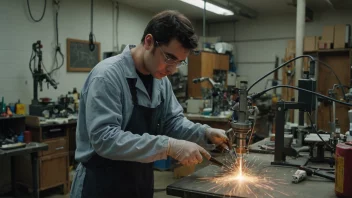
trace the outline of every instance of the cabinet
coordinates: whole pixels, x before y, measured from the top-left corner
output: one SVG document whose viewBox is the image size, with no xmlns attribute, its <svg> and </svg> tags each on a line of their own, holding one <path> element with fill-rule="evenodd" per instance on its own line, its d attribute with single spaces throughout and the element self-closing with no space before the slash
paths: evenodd
<svg viewBox="0 0 352 198">
<path fill-rule="evenodd" d="M 311 52 L 307 52 L 304 54 L 309 54 L 331 66 L 333 70 L 343 85 L 347 86 L 351 86 L 351 82 L 352 72 L 351 68 L 352 62 L 352 49 L 329 49 L 327 50 L 320 50 Z M 317 84 L 317 92 L 318 92 L 328 97 L 328 90 L 333 88 L 333 85 L 338 83 L 337 79 L 329 69 L 321 63 L 318 63 Z M 317 118 L 317 125 L 319 129 L 326 131 L 330 131 L 329 123 L 331 118 L 330 117 L 331 112 L 330 111 L 331 105 L 325 101 L 320 103 L 318 107 Z M 338 118 L 341 126 L 341 133 L 345 133 L 349 129 L 349 125 L 348 110 L 350 109 L 348 106 L 336 103 L 336 118 Z M 335 90 L 336 94 L 336 99 L 340 100 L 342 98 L 342 94 L 341 89 Z M 308 66 L 305 66 L 305 70 L 309 70 Z M 345 89 L 345 93 L 347 93 L 349 89 Z M 307 63 L 304 65 L 308 65 Z"/>
<path fill-rule="evenodd" d="M 188 57 L 188 96 L 195 98 L 202 98 L 202 91 L 201 93 L 202 88 L 211 88 L 211 84 L 208 82 L 206 82 L 195 84 L 191 81 L 195 78 L 206 77 L 214 78 L 214 70 L 221 70 L 226 72 L 226 77 L 227 79 L 227 75 L 229 68 L 229 57 L 228 55 L 212 53 L 213 52 L 202 52 L 197 55 L 193 55 L 193 54 Z"/>
<path fill-rule="evenodd" d="M 70 142 L 69 138 L 70 130 L 75 127 L 76 123 L 54 124 L 40 124 L 38 117 L 32 116 L 26 116 L 26 126 L 27 130 L 31 131 L 33 141 L 45 143 L 48 145 L 48 150 L 38 152 L 39 172 L 39 191 L 45 190 L 51 188 L 61 186 L 63 187 L 63 194 L 68 194 L 70 185 L 69 176 L 70 150 L 69 148 Z M 16 178 L 17 183 L 21 184 L 28 187 L 32 186 L 32 182 L 31 165 L 29 157 L 16 158 L 15 167 L 19 173 Z"/>
</svg>

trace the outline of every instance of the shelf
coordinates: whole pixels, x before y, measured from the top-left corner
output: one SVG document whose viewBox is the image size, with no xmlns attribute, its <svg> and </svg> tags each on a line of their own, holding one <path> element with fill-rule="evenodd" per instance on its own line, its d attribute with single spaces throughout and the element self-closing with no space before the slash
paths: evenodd
<svg viewBox="0 0 352 198">
<path fill-rule="evenodd" d="M 9 120 L 16 119 L 25 118 L 25 116 L 21 115 L 14 115 L 11 117 L 0 117 L 0 120 Z"/>
<path fill-rule="evenodd" d="M 352 49 L 352 48 L 346 48 L 344 49 L 324 49 L 309 51 L 304 51 L 304 54 L 321 53 L 330 53 L 345 52 L 350 52 Z"/>
</svg>

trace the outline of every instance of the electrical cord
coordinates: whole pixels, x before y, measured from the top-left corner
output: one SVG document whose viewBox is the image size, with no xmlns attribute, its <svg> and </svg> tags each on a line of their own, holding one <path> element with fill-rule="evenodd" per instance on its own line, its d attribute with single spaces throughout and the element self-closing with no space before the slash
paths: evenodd
<svg viewBox="0 0 352 198">
<path fill-rule="evenodd" d="M 55 28 L 56 44 L 54 58 L 54 65 L 56 65 L 48 74 L 50 75 L 55 71 L 59 70 L 64 64 L 64 56 L 61 50 L 59 43 L 59 39 L 58 22 L 58 18 L 60 6 L 60 0 L 59 0 L 54 1 L 54 2 L 56 6 L 55 21 Z M 58 53 L 61 57 L 61 62 L 59 66 L 58 59 Z"/>
<path fill-rule="evenodd" d="M 311 126 L 313 130 L 314 128 L 314 131 L 326 146 L 327 146 L 334 151 L 335 149 L 322 138 L 314 125 L 313 122 L 310 112 L 307 112 L 309 120 L 310 120 Z"/>
<path fill-rule="evenodd" d="M 247 93 L 258 83 L 265 78 L 276 71 L 288 64 L 300 58 L 308 57 L 309 58 L 313 61 L 316 61 L 320 63 L 324 66 L 328 68 L 334 75 L 338 82 L 342 92 L 344 100 L 346 101 L 346 94 L 344 90 L 344 86 L 342 85 L 341 81 L 338 77 L 336 73 L 334 71 L 331 66 L 324 62 L 320 60 L 316 59 L 313 57 L 309 55 L 303 55 L 294 58 L 282 64 L 278 67 L 268 73 L 262 77 L 260 78 L 256 81 L 247 89 Z M 347 87 L 346 85 L 345 87 Z"/>
<path fill-rule="evenodd" d="M 352 104 L 340 101 L 330 97 L 323 95 L 319 93 L 308 90 L 293 86 L 285 85 L 280 85 L 272 87 L 271 87 L 263 91 L 258 93 L 251 96 L 248 96 L 252 98 L 252 100 L 260 96 L 266 92 L 273 89 L 280 88 L 284 87 L 298 90 L 303 91 L 316 95 L 325 99 L 334 101 L 334 102 L 349 106 L 352 106 Z"/>
<path fill-rule="evenodd" d="M 29 3 L 29 0 L 27 0 L 27 5 L 28 9 L 31 19 L 35 22 L 40 22 L 43 18 L 45 14 L 46 10 L 47 0 L 44 0 L 44 9 L 42 15 L 39 20 L 34 19 L 34 17 L 32 15 Z"/>
<path fill-rule="evenodd" d="M 95 39 L 95 35 L 93 33 L 93 0 L 91 0 L 91 30 L 89 36 L 89 47 L 90 51 L 94 51 L 95 47 L 95 45 L 93 39 Z"/>
<path fill-rule="evenodd" d="M 281 68 L 294 61 L 301 58 L 307 57 L 314 61 L 315 60 L 312 56 L 308 55 L 302 55 L 297 57 L 296 57 L 282 64 L 273 70 L 266 74 L 262 77 L 260 78 L 251 85 L 247 90 L 248 93 L 255 85 L 268 76 Z"/>
<path fill-rule="evenodd" d="M 341 82 L 337 75 L 334 71 L 331 66 L 324 62 L 320 60 L 316 59 L 315 61 L 319 62 L 320 63 L 326 67 L 333 73 L 339 84 L 339 86 L 342 92 L 344 100 L 346 101 L 346 94 L 344 90 L 344 87 Z"/>
</svg>

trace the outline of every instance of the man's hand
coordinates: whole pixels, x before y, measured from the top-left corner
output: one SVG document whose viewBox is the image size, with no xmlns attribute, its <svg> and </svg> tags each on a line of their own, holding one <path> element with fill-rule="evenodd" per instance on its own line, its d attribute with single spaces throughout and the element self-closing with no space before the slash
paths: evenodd
<svg viewBox="0 0 352 198">
<path fill-rule="evenodd" d="M 179 161 L 181 164 L 186 165 L 191 165 L 201 163 L 203 159 L 202 155 L 208 159 L 210 159 L 211 155 L 203 148 L 197 144 L 195 143 L 183 140 L 178 140 L 173 138 L 169 138 L 168 149 L 168 150 L 167 154 L 173 158 Z"/>
<path fill-rule="evenodd" d="M 222 147 L 227 150 L 229 149 L 229 140 L 227 136 L 226 135 L 225 131 L 221 129 L 211 128 L 207 128 L 205 133 L 207 138 L 214 144 L 216 145 L 220 145 Z"/>
</svg>

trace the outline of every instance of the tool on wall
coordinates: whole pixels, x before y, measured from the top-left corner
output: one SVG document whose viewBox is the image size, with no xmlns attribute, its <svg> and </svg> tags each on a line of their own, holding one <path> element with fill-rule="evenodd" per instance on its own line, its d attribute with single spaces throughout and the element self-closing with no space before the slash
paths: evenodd
<svg viewBox="0 0 352 198">
<path fill-rule="evenodd" d="M 44 80 L 47 82 L 47 85 L 48 89 L 50 84 L 55 89 L 57 89 L 58 84 L 55 80 L 51 78 L 50 73 L 47 72 L 44 65 L 42 61 L 42 50 L 41 50 L 43 47 L 40 40 L 38 40 L 38 41 L 32 44 L 32 53 L 29 64 L 29 68 L 32 74 L 33 78 L 33 97 L 32 102 L 30 106 L 30 112 L 37 105 L 39 105 L 38 96 L 38 85 L 40 89 L 41 92 L 42 90 L 42 84 Z M 38 58 L 37 65 L 37 67 L 35 66 L 36 58 Z M 32 66 L 32 62 L 34 62 L 34 66 Z"/>
<path fill-rule="evenodd" d="M 34 19 L 34 17 L 32 15 L 31 8 L 30 10 L 29 0 L 27 0 L 27 5 L 29 13 L 29 14 L 31 18 L 34 22 L 40 22 L 43 18 L 45 14 L 46 10 L 47 0 L 44 0 L 44 7 L 42 15 L 40 18 L 41 19 L 36 20 L 38 19 Z"/>
<path fill-rule="evenodd" d="M 91 0 L 91 30 L 89 36 L 89 47 L 90 51 L 94 51 L 95 47 L 95 45 L 93 39 L 95 37 L 93 33 L 93 0 Z"/>
<path fill-rule="evenodd" d="M 53 68 L 49 73 L 51 76 L 53 73 L 53 72 L 58 70 L 63 66 L 64 62 L 64 56 L 62 52 L 61 51 L 59 40 L 58 20 L 59 11 L 60 7 L 60 0 L 53 0 L 53 4 L 55 8 L 55 35 L 56 39 L 55 48 L 54 60 L 54 64 Z M 58 55 L 62 56 L 61 57 L 61 61 L 60 66 L 58 60 Z"/>
</svg>

